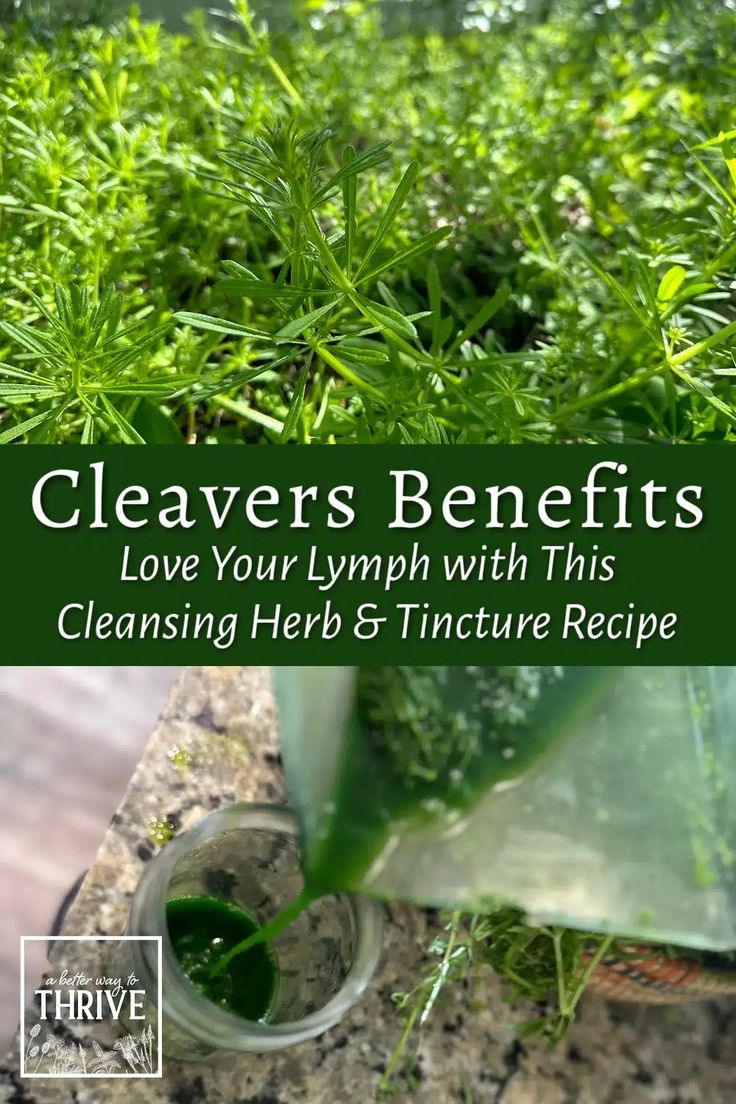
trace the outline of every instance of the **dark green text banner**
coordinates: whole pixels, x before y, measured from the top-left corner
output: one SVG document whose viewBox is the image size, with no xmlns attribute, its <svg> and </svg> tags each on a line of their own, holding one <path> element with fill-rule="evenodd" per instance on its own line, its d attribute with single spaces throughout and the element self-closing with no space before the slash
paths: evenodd
<svg viewBox="0 0 736 1104">
<path fill-rule="evenodd" d="M 723 447 L 591 446 L 256 448 L 9 447 L 0 451 L 0 482 L 4 523 L 1 661 L 6 664 L 373 663 L 730 664 L 736 662 L 736 449 Z"/>
</svg>

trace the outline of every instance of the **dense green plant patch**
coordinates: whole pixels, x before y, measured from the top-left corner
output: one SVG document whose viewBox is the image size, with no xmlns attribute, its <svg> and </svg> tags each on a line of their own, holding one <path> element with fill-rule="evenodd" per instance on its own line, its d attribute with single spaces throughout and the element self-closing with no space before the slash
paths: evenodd
<svg viewBox="0 0 736 1104">
<path fill-rule="evenodd" d="M 175 35 L 132 15 L 108 31 L 93 25 L 46 34 L 21 19 L 0 32 L 0 388 L 2 441 L 395 442 L 732 438 L 736 414 L 731 383 L 736 192 L 736 160 L 731 146 L 734 12 L 709 4 L 698 17 L 634 5 L 588 18 L 573 0 L 550 6 L 545 15 L 452 36 L 385 36 L 373 5 L 330 6 L 314 27 L 305 17 L 286 35 L 269 37 L 239 0 L 223 20 L 195 19 L 190 36 Z"/>
</svg>

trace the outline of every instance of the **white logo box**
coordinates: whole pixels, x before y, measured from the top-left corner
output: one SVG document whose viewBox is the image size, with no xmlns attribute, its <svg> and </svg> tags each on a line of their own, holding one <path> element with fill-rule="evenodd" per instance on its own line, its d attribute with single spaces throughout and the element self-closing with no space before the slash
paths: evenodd
<svg viewBox="0 0 736 1104">
<path fill-rule="evenodd" d="M 85 1078 L 99 1080 L 110 1078 L 125 1079 L 159 1079 L 163 1076 L 162 1059 L 162 936 L 135 936 L 127 935 L 105 936 L 60 935 L 56 936 L 35 935 L 20 937 L 20 1076 L 25 1079 L 44 1079 Z M 156 945 L 157 963 L 157 1021 L 156 1042 L 157 1072 L 125 1072 L 121 1073 L 79 1072 L 30 1072 L 27 1068 L 27 1059 L 29 1039 L 26 1029 L 26 1016 L 28 1004 L 26 996 L 25 973 L 25 962 L 26 944 L 35 942 L 72 943 L 96 944 L 103 942 L 151 942 Z M 57 1021 L 48 1021 L 51 1029 Z"/>
</svg>

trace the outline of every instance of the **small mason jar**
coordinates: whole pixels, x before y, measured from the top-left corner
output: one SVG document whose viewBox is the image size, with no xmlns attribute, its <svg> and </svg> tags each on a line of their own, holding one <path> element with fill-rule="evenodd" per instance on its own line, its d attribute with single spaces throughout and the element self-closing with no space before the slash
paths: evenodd
<svg viewBox="0 0 736 1104">
<path fill-rule="evenodd" d="M 261 926 L 296 898 L 304 885 L 299 862 L 296 818 L 287 808 L 262 805 L 239 804 L 213 813 L 168 843 L 146 869 L 134 895 L 127 930 L 129 936 L 162 936 L 163 1050 L 167 1056 L 200 1061 L 222 1051 L 268 1051 L 291 1046 L 318 1035 L 335 1025 L 360 997 L 370 981 L 381 955 L 382 907 L 361 897 L 343 894 L 314 900 L 271 944 L 278 959 L 278 981 L 267 1022 L 247 1021 L 205 998 L 188 979 L 176 959 L 167 931 L 166 906 L 169 899 L 187 896 L 215 897 L 236 905 Z M 156 945 L 151 940 L 125 942 L 129 968 L 144 982 L 147 992 L 156 992 Z"/>
</svg>

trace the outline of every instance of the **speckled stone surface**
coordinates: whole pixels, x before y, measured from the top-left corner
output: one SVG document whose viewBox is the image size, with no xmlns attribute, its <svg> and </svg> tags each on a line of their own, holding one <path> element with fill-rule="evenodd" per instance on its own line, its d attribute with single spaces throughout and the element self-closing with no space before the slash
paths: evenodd
<svg viewBox="0 0 736 1104">
<path fill-rule="evenodd" d="M 398 1086 L 395 1098 L 420 1104 L 729 1104 L 736 1101 L 736 1064 L 733 1059 L 736 1030 L 736 1004 L 708 1003 L 669 1009 L 607 1004 L 591 997 L 584 1002 L 580 1018 L 563 1046 L 550 1056 L 542 1046 L 522 1046 L 513 1039 L 513 1011 L 503 1004 L 497 983 L 490 977 L 485 987 L 473 992 L 471 1012 L 462 994 L 436 1010 L 423 1036 L 415 1087 Z M 282 803 L 286 797 L 279 762 L 276 718 L 267 668 L 194 668 L 178 681 L 64 925 L 65 934 L 117 934 L 124 930 L 132 892 L 154 849 L 148 838 L 151 818 L 167 818 L 177 830 L 189 827 L 209 811 L 240 799 Z M 0 1100 L 9 1104 L 314 1104 L 364 1104 L 374 1098 L 379 1078 L 396 1040 L 398 1028 L 391 992 L 409 987 L 421 971 L 423 950 L 431 938 L 428 917 L 414 909 L 392 908 L 387 928 L 384 963 L 369 994 L 338 1026 L 315 1041 L 272 1055 L 227 1057 L 210 1066 L 165 1061 L 162 1080 L 20 1080 L 17 1051 L 12 1053 L 0 1070 Z M 190 750 L 194 766 L 178 773 L 168 756 L 172 745 Z"/>
</svg>

